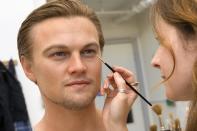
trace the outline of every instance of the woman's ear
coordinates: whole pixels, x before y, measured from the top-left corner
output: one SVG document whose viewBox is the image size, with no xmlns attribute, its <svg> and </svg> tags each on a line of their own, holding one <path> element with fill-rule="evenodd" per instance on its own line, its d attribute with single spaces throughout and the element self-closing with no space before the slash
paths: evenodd
<svg viewBox="0 0 197 131">
<path fill-rule="evenodd" d="M 31 81 L 36 82 L 36 80 L 33 70 L 32 63 L 29 59 L 24 56 L 21 56 L 20 58 L 21 64 L 26 76 L 31 80 Z"/>
</svg>

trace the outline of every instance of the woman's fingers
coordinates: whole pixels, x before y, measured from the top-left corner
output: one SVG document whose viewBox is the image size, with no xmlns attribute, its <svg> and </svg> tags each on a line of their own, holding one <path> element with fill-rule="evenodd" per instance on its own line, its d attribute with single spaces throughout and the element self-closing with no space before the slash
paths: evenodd
<svg viewBox="0 0 197 131">
<path fill-rule="evenodd" d="M 115 72 L 114 75 L 114 80 L 116 84 L 118 89 L 126 89 L 126 86 L 125 81 L 121 76 L 119 73 Z"/>
<path fill-rule="evenodd" d="M 121 75 L 123 79 L 127 81 L 128 83 L 132 83 L 136 81 L 136 79 L 133 73 L 129 70 L 125 68 L 117 66 L 113 67 L 113 69 Z"/>
<path fill-rule="evenodd" d="M 115 97 L 117 94 L 117 93 L 122 95 L 120 96 L 127 96 L 129 100 L 131 100 L 135 98 L 136 98 L 136 96 L 135 91 L 134 93 L 132 89 L 130 89 L 130 88 L 126 83 L 126 82 L 133 86 L 134 88 L 137 87 L 138 83 L 137 83 L 133 73 L 127 69 L 126 69 L 122 67 L 113 67 L 113 68 L 115 71 L 115 73 L 110 73 L 107 77 L 107 84 L 103 84 L 107 86 L 105 86 L 103 87 L 109 88 L 109 83 L 112 87 L 114 87 L 109 90 L 108 89 L 104 89 L 104 92 L 107 93 L 108 99 L 109 97 L 111 98 Z"/>
<path fill-rule="evenodd" d="M 122 77 L 118 72 L 115 72 L 114 75 L 114 79 L 117 85 L 117 89 L 116 89 L 118 93 L 118 95 L 120 95 L 125 98 L 127 99 L 128 97 L 129 90 L 130 90 L 126 85 L 125 81 Z"/>
<path fill-rule="evenodd" d="M 109 74 L 105 83 L 103 87 L 103 93 L 104 91 L 107 95 L 104 106 L 103 111 L 103 115 L 106 122 L 107 123 L 121 124 L 125 122 L 127 118 L 128 113 L 131 107 L 131 106 L 135 100 L 136 96 L 135 92 L 132 91 L 127 85 L 125 81 L 125 80 L 129 83 L 133 83 L 135 80 L 132 73 L 129 71 L 123 68 L 113 68 L 115 69 L 115 73 L 113 73 Z M 109 82 L 112 87 L 113 85 L 113 88 L 109 88 Z M 125 125 L 126 127 L 126 122 Z"/>
<path fill-rule="evenodd" d="M 134 83 L 136 83 L 136 80 L 134 74 L 130 71 L 129 70 L 122 67 L 118 67 L 116 66 L 112 68 L 116 71 L 114 72 L 118 72 L 119 74 L 123 79 L 124 83 L 126 82 L 125 81 L 131 85 Z M 107 77 L 109 81 L 109 82 L 115 90 L 116 88 L 117 90 L 117 82 L 115 82 L 114 77 L 114 73 L 110 73 Z M 128 89 L 129 87 L 130 89 L 130 87 L 125 84 Z"/>
<path fill-rule="evenodd" d="M 103 88 L 102 86 L 100 89 L 100 91 L 101 95 L 105 95 L 106 93 L 106 98 L 109 99 L 107 98 L 112 98 L 116 96 L 117 93 L 111 88 L 110 89 L 110 85 L 108 80 L 107 78 L 104 82 Z"/>
<path fill-rule="evenodd" d="M 100 88 L 100 93 L 101 95 L 105 95 L 105 94 L 106 90 L 105 92 L 106 88 L 108 88 L 108 83 L 109 85 L 108 80 L 105 80 L 104 83 L 103 87 Z"/>
<path fill-rule="evenodd" d="M 117 86 L 114 80 L 114 73 L 110 73 L 107 77 L 109 81 L 109 82 L 114 89 L 118 88 L 117 87 Z"/>
</svg>

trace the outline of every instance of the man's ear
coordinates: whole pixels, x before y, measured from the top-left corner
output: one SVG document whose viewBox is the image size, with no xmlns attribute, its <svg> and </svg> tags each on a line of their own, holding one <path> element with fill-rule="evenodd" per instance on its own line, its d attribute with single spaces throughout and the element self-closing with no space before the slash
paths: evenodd
<svg viewBox="0 0 197 131">
<path fill-rule="evenodd" d="M 36 80 L 32 67 L 32 63 L 29 59 L 24 56 L 21 56 L 20 58 L 21 64 L 26 76 L 31 80 L 31 81 L 36 82 Z"/>
</svg>

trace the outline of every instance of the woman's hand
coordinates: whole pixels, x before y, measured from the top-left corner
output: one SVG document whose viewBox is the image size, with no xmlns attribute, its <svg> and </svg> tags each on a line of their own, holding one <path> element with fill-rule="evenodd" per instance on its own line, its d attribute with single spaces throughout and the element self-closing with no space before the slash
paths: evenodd
<svg viewBox="0 0 197 131">
<path fill-rule="evenodd" d="M 134 102 L 137 96 L 135 92 L 134 92 L 126 85 L 125 80 L 129 83 L 131 84 L 135 82 L 136 82 L 133 73 L 126 69 L 122 67 L 114 67 L 115 73 L 112 73 L 108 75 L 106 80 L 105 81 L 104 85 L 101 89 L 101 94 L 104 95 L 105 93 L 107 94 L 103 110 L 103 118 L 104 124 L 107 130 L 108 131 L 126 131 L 127 129 L 127 117 L 132 105 Z M 109 84 L 113 86 L 110 88 L 109 89 Z"/>
</svg>

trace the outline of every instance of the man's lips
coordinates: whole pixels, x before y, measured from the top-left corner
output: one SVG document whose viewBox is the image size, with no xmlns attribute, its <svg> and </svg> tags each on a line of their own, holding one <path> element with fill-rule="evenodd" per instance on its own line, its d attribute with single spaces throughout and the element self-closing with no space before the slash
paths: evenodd
<svg viewBox="0 0 197 131">
<path fill-rule="evenodd" d="M 66 86 L 70 86 L 81 85 L 85 85 L 90 84 L 90 81 L 86 80 L 73 80 L 75 81 L 71 81 L 66 84 Z"/>
</svg>

